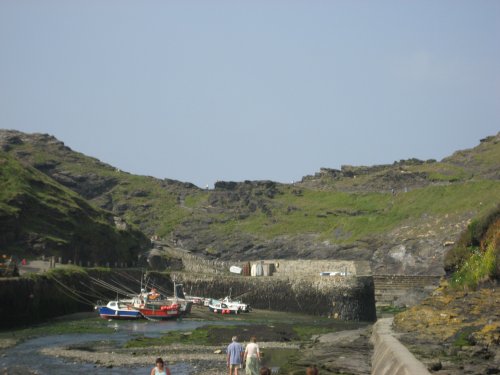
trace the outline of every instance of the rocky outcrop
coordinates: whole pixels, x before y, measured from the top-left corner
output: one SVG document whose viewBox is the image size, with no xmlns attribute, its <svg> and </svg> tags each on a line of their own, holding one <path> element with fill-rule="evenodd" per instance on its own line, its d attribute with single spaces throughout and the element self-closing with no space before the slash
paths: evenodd
<svg viewBox="0 0 500 375">
<path fill-rule="evenodd" d="M 490 282 L 477 290 L 452 289 L 444 282 L 435 291 L 420 304 L 396 315 L 394 319 L 394 329 L 397 333 L 400 340 L 416 357 L 436 373 L 459 375 L 467 373 L 476 374 L 500 374 L 500 291 L 495 283 Z"/>
</svg>

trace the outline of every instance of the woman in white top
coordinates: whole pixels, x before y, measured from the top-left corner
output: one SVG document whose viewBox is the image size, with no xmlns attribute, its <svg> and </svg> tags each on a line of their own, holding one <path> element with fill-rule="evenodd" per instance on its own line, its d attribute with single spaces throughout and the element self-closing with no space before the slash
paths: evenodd
<svg viewBox="0 0 500 375">
<path fill-rule="evenodd" d="M 151 370 L 151 374 L 149 375 L 171 375 L 171 373 L 168 367 L 164 366 L 164 362 L 162 358 L 161 357 L 156 359 L 156 366 Z"/>
<path fill-rule="evenodd" d="M 249 345 L 247 344 L 244 355 L 244 359 L 246 362 L 245 370 L 247 375 L 259 375 L 259 368 L 260 354 L 258 345 L 256 343 L 256 336 L 251 336 Z"/>
</svg>

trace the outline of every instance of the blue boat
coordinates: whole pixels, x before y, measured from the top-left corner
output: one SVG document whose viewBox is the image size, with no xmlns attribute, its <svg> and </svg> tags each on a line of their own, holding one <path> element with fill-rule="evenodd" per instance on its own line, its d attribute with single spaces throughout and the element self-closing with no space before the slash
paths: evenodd
<svg viewBox="0 0 500 375">
<path fill-rule="evenodd" d="M 95 308 L 98 312 L 100 317 L 106 319 L 138 319 L 142 317 L 141 313 L 130 305 L 123 301 L 111 301 L 105 306 L 96 306 Z"/>
</svg>

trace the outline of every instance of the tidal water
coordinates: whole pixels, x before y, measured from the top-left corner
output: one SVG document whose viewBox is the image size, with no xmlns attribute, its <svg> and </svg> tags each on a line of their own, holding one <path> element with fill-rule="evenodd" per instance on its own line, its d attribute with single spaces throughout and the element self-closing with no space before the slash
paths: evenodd
<svg viewBox="0 0 500 375">
<path fill-rule="evenodd" d="M 28 340 L 16 346 L 2 351 L 0 355 L 0 371 L 7 369 L 7 374 L 19 374 L 24 373 L 21 369 L 28 369 L 33 373 L 45 375 L 90 374 L 105 374 L 109 375 L 120 374 L 148 374 L 154 364 L 146 366 L 104 368 L 93 364 L 84 364 L 72 362 L 66 359 L 43 355 L 39 351 L 44 348 L 89 343 L 107 340 L 112 340 L 119 344 L 126 342 L 136 335 L 148 337 L 158 337 L 169 331 L 180 330 L 193 330 L 209 323 L 214 325 L 241 324 L 237 322 L 211 321 L 194 321 L 184 320 L 182 321 L 164 321 L 158 322 L 136 321 L 110 321 L 107 326 L 115 331 L 111 334 L 73 334 L 49 335 Z M 190 374 L 191 366 L 185 362 L 172 365 L 168 365 L 173 374 L 184 375 Z"/>
</svg>

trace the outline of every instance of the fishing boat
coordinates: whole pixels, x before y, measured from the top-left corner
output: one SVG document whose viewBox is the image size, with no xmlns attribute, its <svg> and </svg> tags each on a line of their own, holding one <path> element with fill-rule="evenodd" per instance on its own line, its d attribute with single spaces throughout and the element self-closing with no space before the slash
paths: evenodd
<svg viewBox="0 0 500 375">
<path fill-rule="evenodd" d="M 180 306 L 179 304 L 163 304 L 159 302 L 153 303 L 147 303 L 142 307 L 133 307 L 138 311 L 147 319 L 154 320 L 164 320 L 177 318 L 181 315 Z"/>
<path fill-rule="evenodd" d="M 168 297 L 167 300 L 168 301 L 172 303 L 179 304 L 180 306 L 180 311 L 182 314 L 186 314 L 190 313 L 192 309 L 193 301 L 189 300 L 185 295 L 183 289 L 182 284 L 180 284 L 174 283 L 174 296 L 172 297 Z"/>
<path fill-rule="evenodd" d="M 105 281 L 97 279 L 92 279 L 97 285 L 115 292 L 119 295 L 126 296 L 126 299 L 118 299 L 111 301 L 106 305 L 99 304 L 96 307 L 99 311 L 100 316 L 104 318 L 114 318 L 131 319 L 138 318 L 142 316 L 147 319 L 154 319 L 158 320 L 176 318 L 181 314 L 186 314 L 190 312 L 193 303 L 186 300 L 182 288 L 182 284 L 178 284 L 174 282 L 174 290 L 173 297 L 168 297 L 158 291 L 154 284 L 149 292 L 142 288 L 142 279 L 141 282 L 141 290 L 139 294 L 135 294 L 129 289 L 127 289 L 123 286 L 109 283 Z"/>
<path fill-rule="evenodd" d="M 181 314 L 186 314 L 190 313 L 192 308 L 193 302 L 186 299 L 183 292 L 182 284 L 174 284 L 174 297 L 168 297 L 158 292 L 157 288 L 152 288 L 150 292 L 147 292 L 143 289 L 139 295 L 135 296 L 132 300 L 131 306 L 137 309 L 146 307 L 146 305 L 156 306 L 163 306 L 178 305 Z"/>
<path fill-rule="evenodd" d="M 235 305 L 229 305 L 220 300 L 213 299 L 212 298 L 208 304 L 209 311 L 216 313 L 227 314 L 239 314 L 241 311 L 239 307 Z"/>
<path fill-rule="evenodd" d="M 236 307 L 237 308 L 242 312 L 250 312 L 251 309 L 249 304 L 246 304 L 244 303 L 240 300 L 233 300 L 230 296 L 226 296 L 222 301 L 224 303 L 228 306 Z"/>
<path fill-rule="evenodd" d="M 138 319 L 142 317 L 141 312 L 133 308 L 127 301 L 123 300 L 119 300 L 115 301 L 110 301 L 104 306 L 98 304 L 95 308 L 98 312 L 100 317 L 106 319 Z"/>
</svg>

